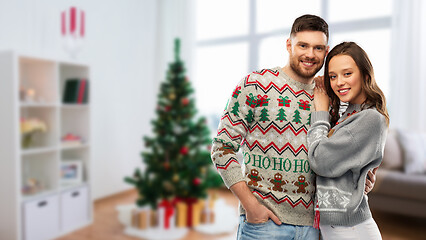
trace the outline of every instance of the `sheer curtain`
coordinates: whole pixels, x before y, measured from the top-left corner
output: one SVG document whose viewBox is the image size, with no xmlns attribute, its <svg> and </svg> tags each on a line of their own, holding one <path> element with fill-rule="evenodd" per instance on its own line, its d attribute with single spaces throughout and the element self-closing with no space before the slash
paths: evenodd
<svg viewBox="0 0 426 240">
<path fill-rule="evenodd" d="M 426 1 L 420 0 L 403 1 L 401 0 L 394 0 L 394 8 L 392 30 L 391 61 L 391 78 L 390 80 L 391 92 L 388 105 L 390 113 L 391 123 L 391 127 L 411 131 L 419 131 L 426 132 L 426 45 Z"/>
<path fill-rule="evenodd" d="M 174 60 L 174 38 L 181 38 L 181 46 L 180 55 L 184 62 L 187 70 L 187 75 L 191 77 L 192 73 L 192 70 L 193 48 L 195 40 L 195 25 L 194 21 L 195 17 L 194 12 L 194 0 L 159 0 L 157 3 L 157 19 L 158 25 L 157 32 L 155 32 L 157 40 L 157 54 L 156 58 L 158 82 L 159 83 L 165 79 L 165 72 L 168 68 L 168 63 Z"/>
</svg>

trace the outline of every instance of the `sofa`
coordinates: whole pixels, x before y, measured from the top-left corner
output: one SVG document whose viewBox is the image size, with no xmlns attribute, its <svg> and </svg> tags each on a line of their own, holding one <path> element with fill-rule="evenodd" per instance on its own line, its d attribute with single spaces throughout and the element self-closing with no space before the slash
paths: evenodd
<svg viewBox="0 0 426 240">
<path fill-rule="evenodd" d="M 386 211 L 394 213 L 426 218 L 426 133 L 417 133 L 391 129 L 389 131 L 385 146 L 383 160 L 376 174 L 376 182 L 374 188 L 368 195 L 370 207 L 373 210 Z"/>
</svg>

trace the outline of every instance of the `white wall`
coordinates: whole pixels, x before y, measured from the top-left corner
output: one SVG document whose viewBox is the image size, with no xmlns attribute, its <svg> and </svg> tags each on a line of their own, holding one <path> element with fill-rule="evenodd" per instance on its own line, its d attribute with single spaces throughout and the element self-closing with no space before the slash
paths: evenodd
<svg viewBox="0 0 426 240">
<path fill-rule="evenodd" d="M 164 78 L 165 72 L 155 72 L 156 52 L 158 47 L 157 40 L 157 0 L 124 0 L 120 1 L 108 0 L 75 1 L 55 0 L 0 0 L 0 49 L 13 49 L 27 53 L 42 56 L 65 59 L 70 58 L 62 48 L 60 36 L 60 12 L 70 6 L 80 7 L 86 11 L 86 40 L 83 49 L 76 59 L 89 63 L 91 67 L 92 94 L 91 99 L 92 119 L 92 177 L 93 189 L 92 196 L 96 199 L 116 193 L 132 187 L 123 182 L 123 176 L 132 174 L 134 169 L 142 165 L 140 154 L 143 148 L 142 136 L 151 133 L 150 121 L 154 116 L 158 80 Z"/>
</svg>

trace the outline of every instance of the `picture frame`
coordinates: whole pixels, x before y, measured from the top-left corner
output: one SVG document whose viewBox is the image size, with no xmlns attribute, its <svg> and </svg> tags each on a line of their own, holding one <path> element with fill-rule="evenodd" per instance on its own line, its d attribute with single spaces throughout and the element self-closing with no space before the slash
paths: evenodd
<svg viewBox="0 0 426 240">
<path fill-rule="evenodd" d="M 66 160 L 61 162 L 60 170 L 60 174 L 61 184 L 64 185 L 77 184 L 82 183 L 83 179 L 82 172 L 83 174 L 83 168 L 82 170 L 83 165 L 81 160 Z"/>
</svg>

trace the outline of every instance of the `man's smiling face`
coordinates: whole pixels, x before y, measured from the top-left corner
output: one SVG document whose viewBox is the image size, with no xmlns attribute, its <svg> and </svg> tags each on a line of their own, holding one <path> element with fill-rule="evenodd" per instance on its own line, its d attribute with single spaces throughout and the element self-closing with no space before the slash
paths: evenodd
<svg viewBox="0 0 426 240">
<path fill-rule="evenodd" d="M 287 40 L 287 48 L 289 55 L 290 66 L 294 72 L 303 78 L 310 78 L 314 77 L 316 73 L 320 70 L 324 63 L 324 58 L 328 52 L 327 39 L 326 35 L 320 31 L 302 31 L 296 33 Z"/>
</svg>

